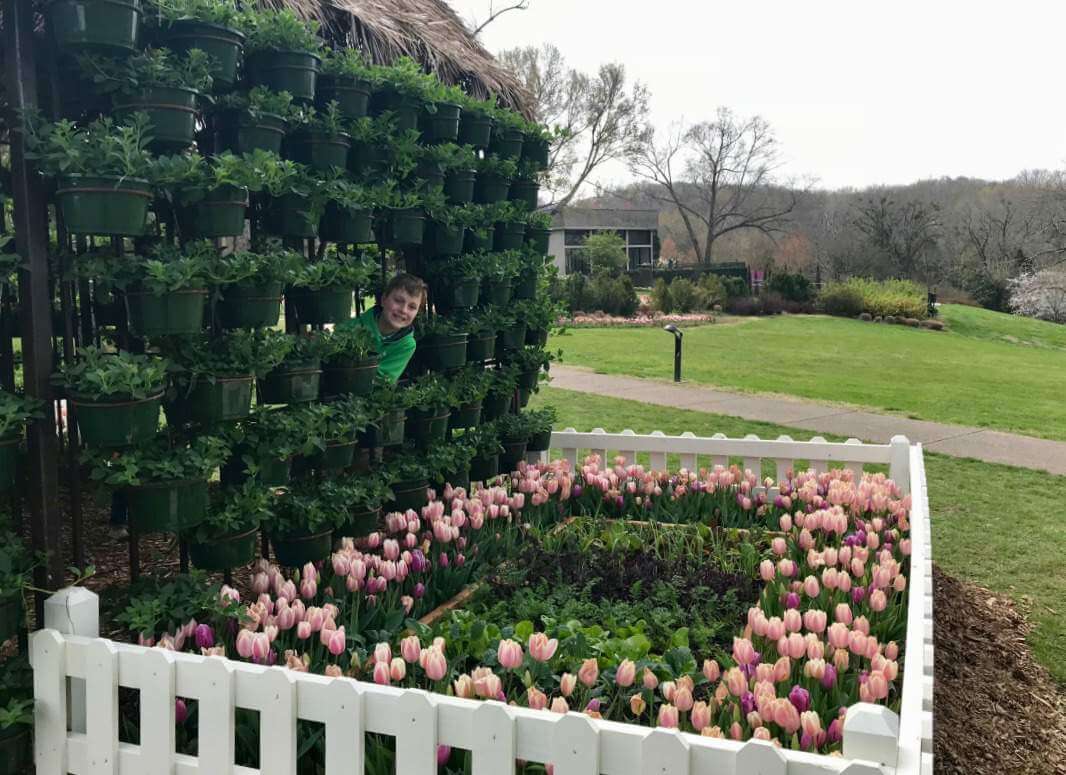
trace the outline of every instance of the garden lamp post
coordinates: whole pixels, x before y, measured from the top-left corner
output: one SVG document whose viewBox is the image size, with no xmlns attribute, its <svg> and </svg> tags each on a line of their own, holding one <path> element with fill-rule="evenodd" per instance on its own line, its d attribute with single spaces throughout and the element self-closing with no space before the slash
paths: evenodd
<svg viewBox="0 0 1066 775">
<path fill-rule="evenodd" d="M 667 324 L 663 329 L 672 334 L 675 339 L 674 364 L 674 382 L 681 382 L 682 338 L 684 333 L 673 324 Z"/>
</svg>

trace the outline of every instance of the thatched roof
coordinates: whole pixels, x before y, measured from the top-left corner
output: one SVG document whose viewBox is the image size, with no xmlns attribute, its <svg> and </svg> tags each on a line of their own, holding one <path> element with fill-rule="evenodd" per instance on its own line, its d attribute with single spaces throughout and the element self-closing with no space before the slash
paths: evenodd
<svg viewBox="0 0 1066 775">
<path fill-rule="evenodd" d="M 532 98 L 515 77 L 496 61 L 474 37 L 456 13 L 442 0 L 262 0 L 262 5 L 276 8 L 287 7 L 305 19 L 315 19 L 321 24 L 323 36 L 332 42 L 360 49 L 376 64 L 388 64 L 403 56 L 410 57 L 446 83 L 462 85 L 470 94 L 481 97 L 498 95 L 501 103 L 532 117 L 533 111 Z"/>
</svg>

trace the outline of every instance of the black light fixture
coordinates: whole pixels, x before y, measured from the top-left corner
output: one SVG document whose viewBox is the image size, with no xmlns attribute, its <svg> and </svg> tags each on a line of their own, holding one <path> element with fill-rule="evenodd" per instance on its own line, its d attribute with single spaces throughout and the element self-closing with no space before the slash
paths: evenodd
<svg viewBox="0 0 1066 775">
<path fill-rule="evenodd" d="M 674 367 L 674 382 L 681 382 L 682 338 L 684 333 L 673 324 L 667 324 L 663 329 L 672 334 L 675 338 Z"/>
</svg>

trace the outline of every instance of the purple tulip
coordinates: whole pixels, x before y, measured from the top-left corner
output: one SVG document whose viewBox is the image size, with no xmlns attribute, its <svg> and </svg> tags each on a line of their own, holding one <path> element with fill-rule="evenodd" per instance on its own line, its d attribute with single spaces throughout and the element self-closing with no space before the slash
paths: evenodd
<svg viewBox="0 0 1066 775">
<path fill-rule="evenodd" d="M 744 691 L 740 698 L 741 708 L 745 716 L 751 713 L 756 707 L 755 697 L 753 693 L 749 691 Z"/>
<path fill-rule="evenodd" d="M 798 609 L 800 605 L 800 596 L 794 592 L 790 592 L 786 597 L 785 604 L 787 608 L 792 609 Z"/>
<path fill-rule="evenodd" d="M 572 496 L 576 498 L 581 496 L 583 489 L 582 485 L 578 484 L 574 484 L 572 490 Z"/>
<path fill-rule="evenodd" d="M 830 664 L 827 664 L 821 681 L 822 686 L 827 689 L 832 689 L 836 683 L 837 675 L 837 671 L 834 665 Z"/>
<path fill-rule="evenodd" d="M 809 710 L 811 701 L 809 692 L 801 686 L 794 685 L 789 694 L 788 698 L 795 708 L 801 713 Z"/>
<path fill-rule="evenodd" d="M 827 732 L 827 741 L 832 744 L 838 742 L 842 739 L 842 731 L 843 723 L 840 717 L 830 722 Z"/>
<path fill-rule="evenodd" d="M 600 699 L 594 698 L 589 700 L 585 710 L 587 712 L 600 712 Z"/>
<path fill-rule="evenodd" d="M 215 640 L 212 628 L 206 624 L 199 624 L 195 629 L 195 641 L 198 648 L 211 648 L 214 644 Z"/>
<path fill-rule="evenodd" d="M 861 604 L 865 598 L 865 588 L 861 586 L 856 586 L 851 589 L 851 595 L 853 604 Z"/>
<path fill-rule="evenodd" d="M 425 593 L 425 585 L 420 582 L 415 585 L 413 592 L 413 596 L 417 599 L 421 599 Z"/>
<path fill-rule="evenodd" d="M 442 553 L 439 560 L 439 564 L 441 568 L 448 568 L 450 562 L 447 553 Z"/>
<path fill-rule="evenodd" d="M 175 700 L 175 720 L 178 725 L 184 724 L 188 716 L 188 712 L 186 704 L 182 699 L 179 698 Z"/>
<path fill-rule="evenodd" d="M 437 760 L 438 766 L 444 766 L 448 761 L 451 755 L 451 747 L 444 745 L 438 745 L 437 750 Z"/>
</svg>

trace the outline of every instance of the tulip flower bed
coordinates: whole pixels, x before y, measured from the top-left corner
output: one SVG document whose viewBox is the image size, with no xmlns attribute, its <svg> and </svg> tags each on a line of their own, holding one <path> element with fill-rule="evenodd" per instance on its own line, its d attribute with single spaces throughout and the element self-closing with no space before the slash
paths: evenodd
<svg viewBox="0 0 1066 775">
<path fill-rule="evenodd" d="M 575 474 L 567 461 L 521 466 L 506 483 L 472 492 L 448 487 L 421 511 L 389 514 L 384 533 L 345 539 L 328 564 L 306 566 L 290 578 L 264 560 L 257 565 L 249 603 L 235 589 L 189 578 L 136 599 L 123 618 L 142 643 L 394 686 L 419 688 L 469 698 L 495 699 L 545 711 L 579 710 L 598 718 L 675 728 L 713 737 L 771 740 L 784 747 L 824 753 L 840 751 L 844 711 L 855 702 L 881 703 L 898 710 L 901 691 L 901 648 L 906 628 L 909 500 L 881 473 L 856 479 L 852 470 L 800 473 L 760 485 L 738 467 L 656 474 L 618 460 L 607 468 L 593 455 Z M 415 619 L 475 579 L 485 579 L 487 592 L 430 627 Z M 257 767 L 259 747 L 255 714 L 238 715 L 238 763 Z M 393 740 L 372 737 L 367 749 L 367 772 L 392 772 Z M 197 704 L 178 701 L 179 743 L 196 750 Z M 303 767 L 322 760 L 322 731 L 309 724 L 300 734 Z M 613 520 L 633 515 L 705 523 L 674 528 Z M 462 772 L 469 752 L 440 749 L 442 772 Z M 559 521 L 570 512 L 589 514 L 565 525 Z M 753 528 L 744 534 L 716 529 L 725 525 Z"/>
</svg>

